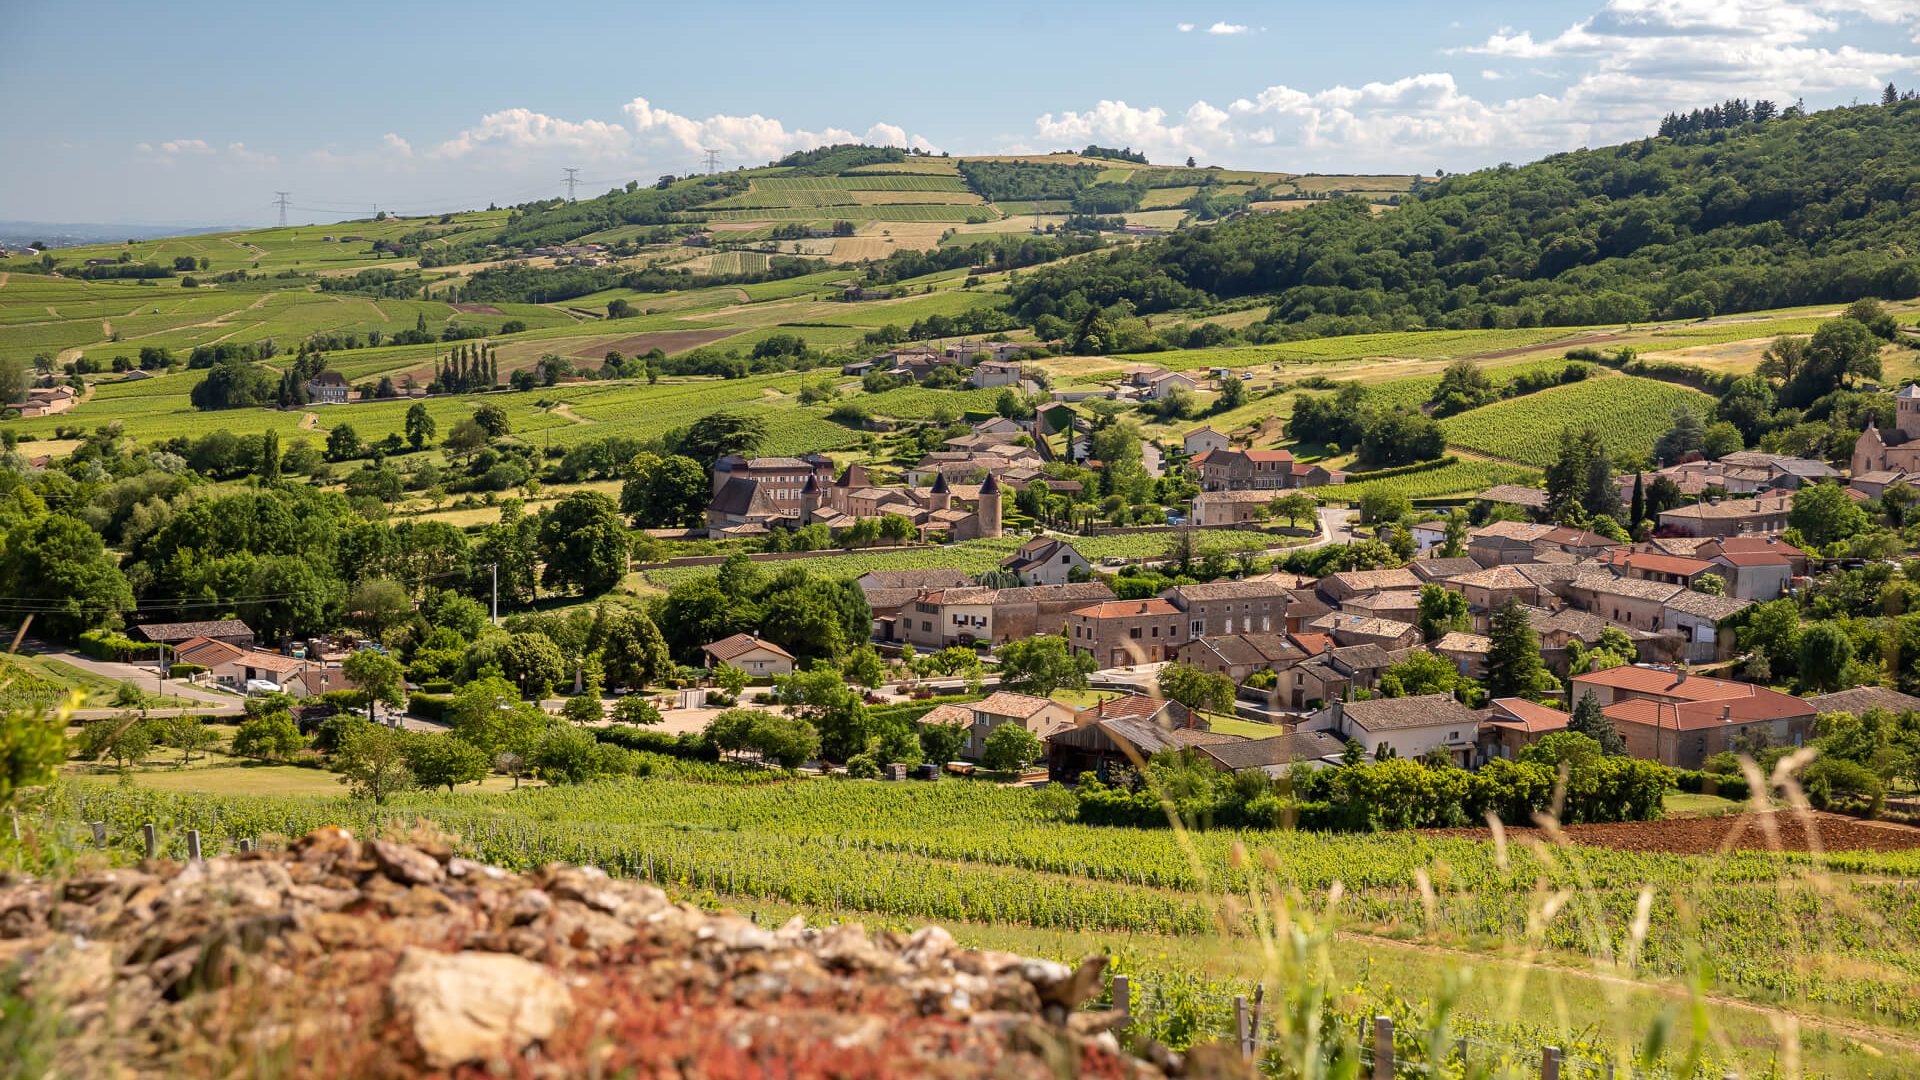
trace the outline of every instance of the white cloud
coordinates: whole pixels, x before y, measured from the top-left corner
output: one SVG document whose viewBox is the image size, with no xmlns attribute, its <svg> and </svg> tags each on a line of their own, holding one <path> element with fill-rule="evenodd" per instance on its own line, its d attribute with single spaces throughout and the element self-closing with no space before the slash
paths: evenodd
<svg viewBox="0 0 1920 1080">
<path fill-rule="evenodd" d="M 1086 109 L 1046 112 L 1034 122 L 1038 139 L 1053 146 L 1118 140 L 1166 161 L 1188 156 L 1282 169 L 1405 171 L 1474 166 L 1634 138 L 1649 133 L 1666 111 L 1702 106 L 1732 96 L 1825 102 L 1872 99 L 1889 79 L 1904 85 L 1920 68 L 1920 55 L 1902 49 L 1886 28 L 1920 32 L 1920 0 L 1607 0 L 1594 14 L 1561 28 L 1507 27 L 1453 53 L 1532 62 L 1530 77 L 1546 85 L 1539 92 L 1500 99 L 1469 94 L 1452 71 L 1430 71 L 1395 79 L 1311 89 L 1277 83 L 1221 108 L 1199 100 L 1182 111 L 1158 104 L 1103 100 Z M 1484 67 L 1477 74 L 1485 84 L 1510 79 L 1499 67 Z"/>
<path fill-rule="evenodd" d="M 413 156 L 413 149 L 409 141 L 395 133 L 389 132 L 383 136 L 382 145 L 398 157 L 409 158 Z"/>
<path fill-rule="evenodd" d="M 796 151 L 836 143 L 859 142 L 933 151 L 933 146 L 922 136 L 909 134 L 905 129 L 891 123 L 875 123 L 862 133 L 831 126 L 817 131 L 787 127 L 782 121 L 756 113 L 744 116 L 717 114 L 698 120 L 654 106 L 647 98 L 636 97 L 622 108 L 643 144 L 657 143 L 686 152 L 703 153 L 709 148 L 718 151 L 723 160 L 736 164 L 756 164 Z"/>
<path fill-rule="evenodd" d="M 521 153 L 539 150 L 556 149 L 590 157 L 611 157 L 627 151 L 632 141 L 630 132 L 622 125 L 595 120 L 570 121 L 523 108 L 512 108 L 484 115 L 478 123 L 436 146 L 432 154 L 444 158 L 459 158 L 484 150 L 499 150 Z"/>
<path fill-rule="evenodd" d="M 157 144 L 141 143 L 136 146 L 136 150 L 144 154 L 155 154 L 174 158 L 190 156 L 210 156 L 217 152 L 207 141 L 200 139 L 177 139 L 161 142 Z"/>
<path fill-rule="evenodd" d="M 1195 24 L 1191 22 L 1182 22 L 1175 25 L 1177 30 L 1182 33 L 1191 33 L 1195 28 Z"/>
<path fill-rule="evenodd" d="M 1218 21 L 1207 28 L 1207 33 L 1214 35 L 1234 35 L 1248 33 L 1251 27 L 1243 24 L 1233 24 L 1222 21 Z"/>
</svg>

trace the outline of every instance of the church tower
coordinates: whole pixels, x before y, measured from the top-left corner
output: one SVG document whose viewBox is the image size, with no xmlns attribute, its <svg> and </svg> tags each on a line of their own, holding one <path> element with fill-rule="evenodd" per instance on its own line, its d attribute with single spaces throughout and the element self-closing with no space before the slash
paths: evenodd
<svg viewBox="0 0 1920 1080">
<path fill-rule="evenodd" d="M 936 478 L 928 494 L 927 503 L 928 510 L 935 512 L 947 510 L 951 507 L 951 495 L 948 481 L 944 473 L 936 473 Z"/>
<path fill-rule="evenodd" d="M 1002 534 L 1002 497 L 999 481 L 990 472 L 980 488 L 975 517 L 976 523 L 975 536 L 999 538 Z"/>
</svg>

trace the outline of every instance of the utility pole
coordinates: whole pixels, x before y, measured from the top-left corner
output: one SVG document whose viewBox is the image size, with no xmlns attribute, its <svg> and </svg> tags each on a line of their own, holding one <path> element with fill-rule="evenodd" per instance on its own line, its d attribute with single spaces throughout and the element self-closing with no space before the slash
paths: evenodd
<svg viewBox="0 0 1920 1080">
<path fill-rule="evenodd" d="M 498 604 L 498 568 L 497 563 L 489 564 L 492 585 L 491 596 L 491 622 L 497 629 L 499 625 Z"/>
<path fill-rule="evenodd" d="M 706 156 L 706 162 L 708 173 L 710 176 L 716 171 L 718 159 L 719 151 L 713 148 L 707 148 L 704 152 Z"/>
<path fill-rule="evenodd" d="M 277 190 L 275 204 L 278 208 L 278 223 L 280 227 L 284 227 L 288 224 L 287 213 L 290 203 L 290 192 Z"/>
<path fill-rule="evenodd" d="M 567 188 L 569 202 L 576 201 L 575 192 L 578 182 L 577 174 L 578 170 L 576 167 L 564 167 L 563 171 L 566 175 L 563 182 Z"/>
</svg>

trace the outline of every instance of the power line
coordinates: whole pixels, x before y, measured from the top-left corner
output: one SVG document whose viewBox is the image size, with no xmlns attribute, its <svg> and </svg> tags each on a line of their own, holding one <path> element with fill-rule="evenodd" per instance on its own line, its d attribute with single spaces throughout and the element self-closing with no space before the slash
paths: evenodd
<svg viewBox="0 0 1920 1080">
<path fill-rule="evenodd" d="M 290 202 L 290 193 L 285 191 L 277 191 L 275 202 L 278 208 L 278 225 L 283 228 L 287 226 L 287 213 Z"/>
<path fill-rule="evenodd" d="M 705 149 L 707 171 L 710 176 L 716 171 L 717 167 L 719 151 L 713 148 Z"/>
<path fill-rule="evenodd" d="M 579 182 L 577 175 L 579 170 L 575 167 L 564 167 L 563 172 L 567 173 L 563 182 L 567 188 L 569 202 L 576 201 L 575 190 Z"/>
</svg>

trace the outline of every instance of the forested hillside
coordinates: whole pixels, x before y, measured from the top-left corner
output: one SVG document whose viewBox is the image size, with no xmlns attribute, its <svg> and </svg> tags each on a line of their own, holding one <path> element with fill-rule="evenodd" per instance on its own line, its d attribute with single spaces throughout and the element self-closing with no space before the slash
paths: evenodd
<svg viewBox="0 0 1920 1080">
<path fill-rule="evenodd" d="M 1025 276 L 1012 290 L 1017 312 L 1028 320 L 1050 315 L 1072 321 L 1124 299 L 1144 314 L 1236 297 L 1275 294 L 1267 336 L 1411 328 L 1573 325 L 1672 318 L 1873 296 L 1907 299 L 1920 291 L 1920 101 L 1801 114 L 1796 109 L 1767 120 L 1553 156 L 1523 167 L 1504 166 L 1424 184 L 1397 209 L 1377 214 L 1359 199 L 1340 199 L 1287 214 L 1256 214 Z"/>
</svg>

